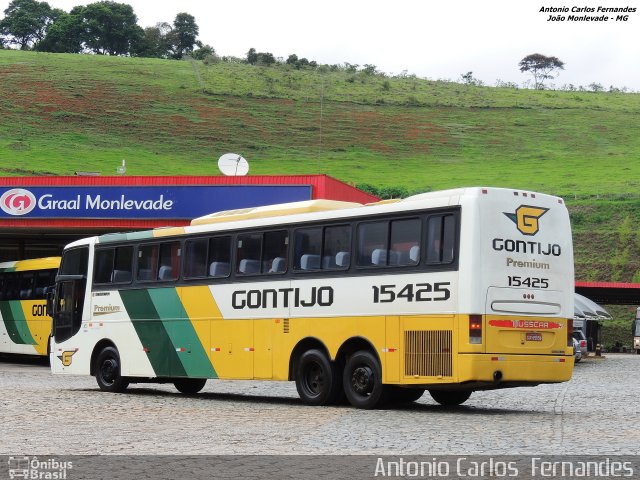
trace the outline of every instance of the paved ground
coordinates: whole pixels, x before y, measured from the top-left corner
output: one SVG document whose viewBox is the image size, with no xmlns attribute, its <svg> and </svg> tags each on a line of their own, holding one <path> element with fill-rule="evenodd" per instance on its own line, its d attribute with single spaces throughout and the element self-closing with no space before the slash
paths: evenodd
<svg viewBox="0 0 640 480">
<path fill-rule="evenodd" d="M 427 394 L 414 405 L 388 410 L 364 411 L 346 407 L 317 408 L 301 405 L 293 383 L 209 381 L 202 394 L 191 398 L 182 396 L 170 385 L 132 385 L 126 394 L 101 393 L 92 377 L 53 377 L 46 366 L 0 359 L 0 455 L 103 454 L 291 454 L 461 455 L 474 454 L 499 455 L 586 455 L 640 454 L 640 430 L 636 420 L 640 394 L 640 355 L 611 354 L 603 360 L 588 359 L 576 365 L 573 380 L 564 384 L 474 393 L 463 407 L 448 409 L 438 406 Z"/>
</svg>

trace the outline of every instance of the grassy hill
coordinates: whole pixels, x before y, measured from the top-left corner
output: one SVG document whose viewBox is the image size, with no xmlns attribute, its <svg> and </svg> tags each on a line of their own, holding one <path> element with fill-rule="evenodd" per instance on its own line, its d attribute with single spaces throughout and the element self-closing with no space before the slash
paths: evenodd
<svg viewBox="0 0 640 480">
<path fill-rule="evenodd" d="M 252 174 L 290 174 L 325 173 L 355 185 L 400 186 L 411 192 L 471 185 L 505 186 L 557 194 L 567 199 L 574 225 L 577 277 L 582 280 L 640 281 L 640 120 L 640 94 L 542 91 L 479 87 L 419 79 L 411 76 L 393 77 L 341 71 L 297 70 L 283 66 L 265 68 L 235 63 L 206 64 L 199 62 L 40 53 L 0 50 L 0 175 L 71 174 L 78 170 L 113 174 L 123 158 L 129 174 L 217 174 L 216 159 L 223 153 L 234 151 L 249 158 Z"/>
</svg>

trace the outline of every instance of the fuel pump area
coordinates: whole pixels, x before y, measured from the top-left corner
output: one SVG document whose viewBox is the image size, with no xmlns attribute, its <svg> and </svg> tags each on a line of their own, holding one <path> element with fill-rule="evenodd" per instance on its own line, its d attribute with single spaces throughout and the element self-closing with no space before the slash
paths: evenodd
<svg viewBox="0 0 640 480">
<path fill-rule="evenodd" d="M 80 238 L 106 233 L 142 230 L 165 226 L 185 226 L 194 218 L 219 211 L 306 200 L 325 199 L 365 203 L 376 202 L 378 198 L 326 175 L 299 175 L 292 176 L 86 176 L 0 177 L 0 262 L 59 255 L 65 245 Z"/>
</svg>

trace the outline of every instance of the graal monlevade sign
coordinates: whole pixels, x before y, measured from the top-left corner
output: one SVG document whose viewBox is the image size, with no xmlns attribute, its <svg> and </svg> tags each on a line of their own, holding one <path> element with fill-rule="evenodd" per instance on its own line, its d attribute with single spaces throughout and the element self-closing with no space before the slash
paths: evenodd
<svg viewBox="0 0 640 480">
<path fill-rule="evenodd" d="M 0 190 L 0 217 L 45 218 L 113 218 L 140 219 L 189 219 L 218 211 L 305 200 L 311 199 L 311 187 L 307 185 L 236 185 L 232 186 L 120 186 L 116 187 L 102 186 L 89 187 L 83 186 L 6 188 Z"/>
</svg>

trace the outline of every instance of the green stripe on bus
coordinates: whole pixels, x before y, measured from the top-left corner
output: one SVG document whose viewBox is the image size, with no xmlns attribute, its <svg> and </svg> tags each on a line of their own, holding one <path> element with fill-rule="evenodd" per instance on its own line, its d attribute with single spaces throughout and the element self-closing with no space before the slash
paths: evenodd
<svg viewBox="0 0 640 480">
<path fill-rule="evenodd" d="M 175 288 L 149 289 L 149 294 L 156 310 L 159 314 L 176 350 L 180 350 L 178 356 L 188 376 L 193 377 L 217 378 L 217 375 L 199 338 L 183 306 Z"/>
<path fill-rule="evenodd" d="M 15 272 L 16 268 L 15 265 L 14 267 L 0 268 L 0 273 L 2 273 Z"/>
<path fill-rule="evenodd" d="M 156 375 L 165 377 L 180 376 L 185 376 L 186 373 L 164 324 L 149 295 L 148 290 L 121 290 L 120 294 L 128 314 L 143 346 L 147 351 L 148 358 Z"/>
<path fill-rule="evenodd" d="M 36 343 L 28 327 L 21 304 L 19 300 L 11 301 L 0 301 L 0 311 L 6 329 L 12 342 L 18 344 L 35 345 Z"/>
</svg>

